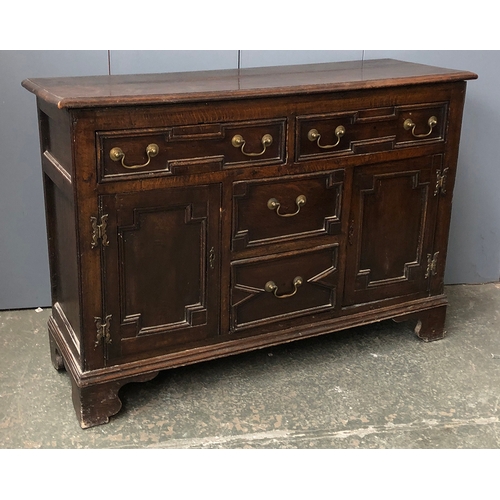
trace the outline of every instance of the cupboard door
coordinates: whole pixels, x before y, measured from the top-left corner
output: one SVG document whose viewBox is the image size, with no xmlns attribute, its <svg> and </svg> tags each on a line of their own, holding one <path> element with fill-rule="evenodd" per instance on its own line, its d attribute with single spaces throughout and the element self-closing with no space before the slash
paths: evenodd
<svg viewBox="0 0 500 500">
<path fill-rule="evenodd" d="M 442 155 L 436 155 L 362 167 L 354 170 L 353 191 L 349 224 L 344 305 L 351 305 L 412 294 L 426 295 L 429 287 L 429 280 L 427 275 L 428 255 L 432 255 L 432 249 L 438 197 L 435 193 L 437 170 L 441 167 Z"/>
<path fill-rule="evenodd" d="M 103 248 L 104 297 L 103 310 L 106 316 L 111 315 L 109 325 L 110 343 L 105 343 L 107 364 L 126 362 L 160 355 L 217 335 L 219 318 L 219 243 L 220 185 L 212 185 L 110 195 L 101 197 L 102 213 L 108 214 L 107 229 L 109 244 Z"/>
</svg>

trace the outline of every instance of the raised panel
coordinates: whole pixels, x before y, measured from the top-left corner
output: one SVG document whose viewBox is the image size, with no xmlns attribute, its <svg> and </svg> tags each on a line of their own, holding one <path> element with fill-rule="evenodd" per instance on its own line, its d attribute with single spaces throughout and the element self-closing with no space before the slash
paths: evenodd
<svg viewBox="0 0 500 500">
<path fill-rule="evenodd" d="M 118 234 L 121 292 L 120 296 L 122 324 L 139 323 L 137 335 L 152 333 L 153 331 L 187 326 L 191 317 L 187 312 L 201 307 L 205 317 L 204 257 L 207 216 L 205 203 L 198 207 L 194 204 L 133 210 L 134 225 L 130 226 L 118 226 Z M 155 301 L 151 300 L 151 290 L 154 283 Z M 190 265 L 182 265 L 187 261 Z"/>
<path fill-rule="evenodd" d="M 160 354 L 175 346 L 187 344 L 216 335 L 218 328 L 218 271 L 211 258 L 219 254 L 219 229 L 220 185 L 103 196 L 103 210 L 108 213 L 108 232 L 109 246 L 103 248 L 104 260 L 105 312 L 112 315 L 111 328 L 112 343 L 108 347 L 108 359 L 119 361 L 154 353 Z"/>
<path fill-rule="evenodd" d="M 74 223 L 75 209 L 72 199 L 67 197 L 50 178 L 47 174 L 43 174 L 44 188 L 50 222 L 47 226 L 48 234 L 49 253 L 51 260 L 50 274 L 53 305 L 53 316 L 59 327 L 66 337 L 69 346 L 76 355 L 80 355 L 82 338 L 81 335 L 79 291 L 78 279 L 79 279 L 77 249 L 78 242 Z"/>
<path fill-rule="evenodd" d="M 349 250 L 346 270 L 345 305 L 406 295 L 413 293 L 426 293 L 429 285 L 426 277 L 427 255 L 431 252 L 434 227 L 436 218 L 437 198 L 434 194 L 436 171 L 442 160 L 441 155 L 419 158 L 360 168 L 356 170 L 353 182 L 353 193 L 348 241 Z"/>
</svg>

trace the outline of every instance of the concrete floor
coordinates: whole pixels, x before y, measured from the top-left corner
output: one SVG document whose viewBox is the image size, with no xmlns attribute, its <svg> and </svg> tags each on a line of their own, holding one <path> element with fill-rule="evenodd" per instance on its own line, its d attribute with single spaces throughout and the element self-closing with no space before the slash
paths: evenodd
<svg viewBox="0 0 500 500">
<path fill-rule="evenodd" d="M 53 369 L 50 360 L 46 324 L 50 310 L 0 311 L 0 449 L 57 448 L 210 448 L 339 449 L 356 448 L 375 449 L 500 448 L 500 284 L 447 286 L 450 305 L 447 318 L 447 338 L 426 344 L 415 336 L 410 325 L 390 321 L 242 355 L 163 372 L 151 382 L 126 385 L 121 392 L 123 408 L 108 424 L 84 430 L 78 426 L 71 401 L 71 387 L 68 375 Z"/>
</svg>

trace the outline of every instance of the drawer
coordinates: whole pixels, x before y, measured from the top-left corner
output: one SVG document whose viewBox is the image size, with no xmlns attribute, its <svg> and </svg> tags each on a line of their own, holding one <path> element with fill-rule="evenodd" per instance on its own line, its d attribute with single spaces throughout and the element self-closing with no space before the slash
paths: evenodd
<svg viewBox="0 0 500 500">
<path fill-rule="evenodd" d="M 423 103 L 425 104 L 393 106 L 363 109 L 350 112 L 300 116 L 296 117 L 296 160 L 300 161 L 354 154 L 362 154 L 379 152 L 431 142 L 443 141 L 446 128 L 447 112 L 447 103 Z"/>
<path fill-rule="evenodd" d="M 356 140 L 359 133 L 359 127 L 356 126 L 356 112 L 349 113 L 340 113 L 316 115 L 299 116 L 296 120 L 296 141 L 297 149 L 296 156 L 297 160 L 306 160 L 311 158 L 336 155 L 352 154 L 352 142 Z"/>
<path fill-rule="evenodd" d="M 396 108 L 397 124 L 395 143 L 396 147 L 413 146 L 420 143 L 432 142 L 445 140 L 445 136 L 448 108 L 447 103 L 432 104 L 427 105 L 401 106 Z"/>
<path fill-rule="evenodd" d="M 231 330 L 235 330 L 294 318 L 304 315 L 325 312 L 331 313 L 336 307 L 337 302 L 338 268 L 338 244 L 331 244 L 298 253 L 290 253 L 233 262 L 231 266 Z"/>
<path fill-rule="evenodd" d="M 196 174 L 220 170 L 225 168 L 280 164 L 285 162 L 286 119 L 216 124 L 202 124 L 149 129 L 140 129 L 105 131 L 97 132 L 97 147 L 99 182 L 141 176 L 184 175 Z"/>
<path fill-rule="evenodd" d="M 340 234 L 341 228 L 341 210 L 344 176 L 344 169 L 319 174 L 291 176 L 286 178 L 274 178 L 262 180 L 234 182 L 233 187 L 232 248 L 235 252 L 260 245 L 275 244 L 292 240 Z"/>
</svg>

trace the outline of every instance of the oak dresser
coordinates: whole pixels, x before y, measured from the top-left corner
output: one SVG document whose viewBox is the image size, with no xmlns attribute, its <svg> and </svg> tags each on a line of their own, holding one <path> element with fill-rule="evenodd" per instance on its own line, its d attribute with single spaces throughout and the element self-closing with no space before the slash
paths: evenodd
<svg viewBox="0 0 500 500">
<path fill-rule="evenodd" d="M 444 69 L 392 60 L 375 60 L 328 64 L 166 74 L 32 79 L 21 84 L 37 96 L 53 304 L 48 327 L 54 368 L 67 370 L 72 380 L 73 402 L 82 428 L 107 422 L 122 406 L 117 392 L 125 383 L 151 380 L 158 371 L 389 319 L 414 321 L 416 333 L 425 341 L 443 338 L 447 300 L 442 289 L 466 82 L 478 76 L 470 72 Z"/>
</svg>

